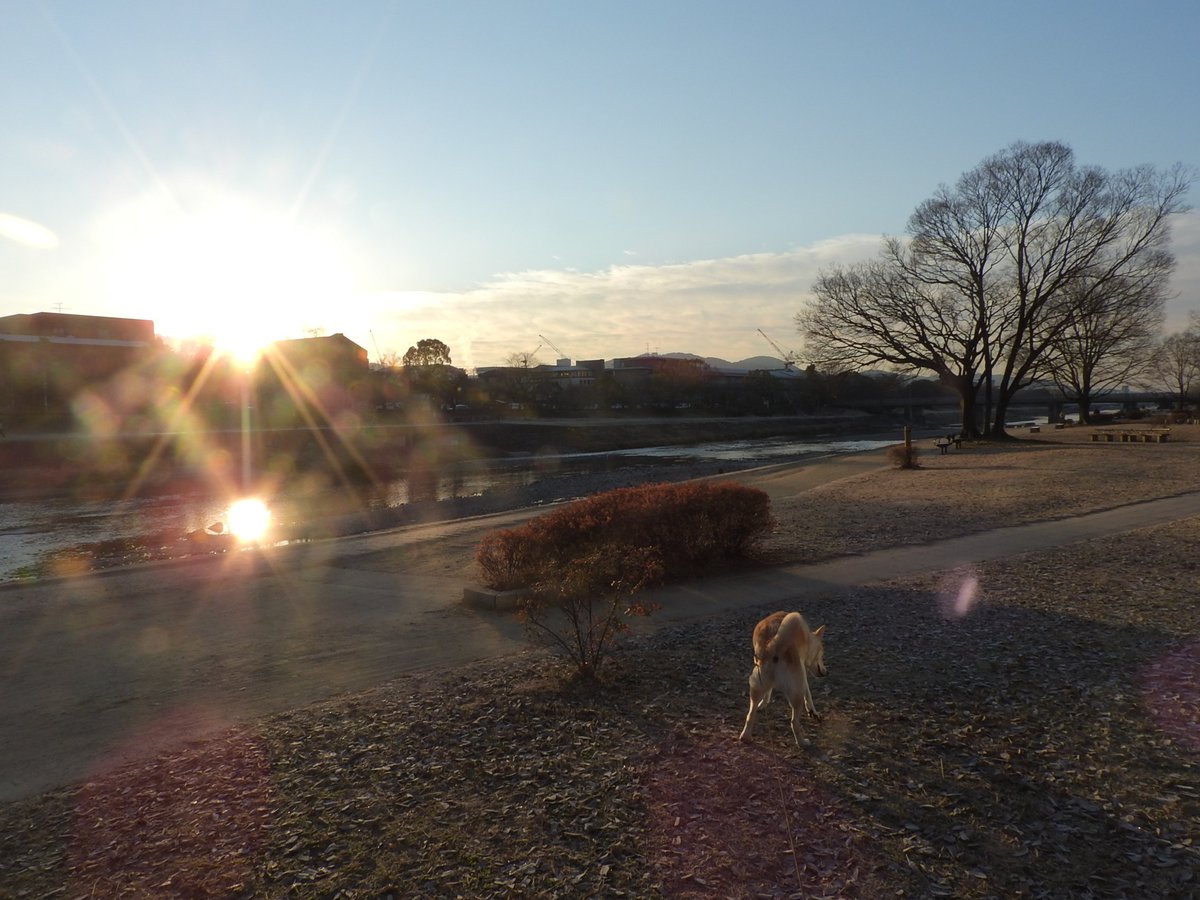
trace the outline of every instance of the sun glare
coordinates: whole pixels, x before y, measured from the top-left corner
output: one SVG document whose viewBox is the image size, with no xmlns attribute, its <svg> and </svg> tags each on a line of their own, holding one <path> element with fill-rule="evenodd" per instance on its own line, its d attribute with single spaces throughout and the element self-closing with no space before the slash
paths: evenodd
<svg viewBox="0 0 1200 900">
<path fill-rule="evenodd" d="M 209 341 L 217 348 L 249 364 L 269 342 L 301 336 L 306 328 L 323 328 L 339 319 L 338 311 L 345 309 L 352 290 L 351 268 L 335 237 L 301 226 L 285 215 L 273 213 L 246 200 L 213 192 L 185 214 L 160 202 L 142 201 L 115 214 L 101 227 L 109 294 L 125 308 L 145 309 L 160 335 L 172 339 Z"/>
<path fill-rule="evenodd" d="M 264 502 L 256 498 L 243 498 L 233 503 L 230 507 L 228 513 L 230 532 L 240 541 L 246 543 L 254 543 L 262 540 L 266 535 L 270 525 L 271 515 Z"/>
</svg>

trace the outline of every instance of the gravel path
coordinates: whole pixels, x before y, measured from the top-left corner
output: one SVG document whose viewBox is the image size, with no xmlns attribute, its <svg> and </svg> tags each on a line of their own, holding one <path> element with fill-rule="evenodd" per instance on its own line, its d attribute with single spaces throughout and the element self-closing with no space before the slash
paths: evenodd
<svg viewBox="0 0 1200 900">
<path fill-rule="evenodd" d="M 824 721 L 801 726 L 802 748 L 794 748 L 779 701 L 764 711 L 754 744 L 734 741 L 744 712 L 750 629 L 763 608 L 662 630 L 627 644 L 607 684 L 591 691 L 567 685 L 554 661 L 541 654 L 403 679 L 373 691 L 275 716 L 76 787 L 0 808 L 0 895 L 440 896 L 831 897 L 1200 897 L 1200 610 L 1194 600 L 1200 556 L 1200 519 L 1190 520 L 949 572 L 826 594 L 803 610 L 812 621 L 829 623 L 829 675 L 814 690 Z M 919 470 L 869 472 L 774 502 L 780 528 L 763 551 L 768 562 L 823 558 L 1200 490 L 1200 443 L 1162 445 L 1018 444 L 926 456 Z M 439 560 L 431 547 L 420 564 L 439 570 L 467 564 L 460 549 Z"/>
</svg>

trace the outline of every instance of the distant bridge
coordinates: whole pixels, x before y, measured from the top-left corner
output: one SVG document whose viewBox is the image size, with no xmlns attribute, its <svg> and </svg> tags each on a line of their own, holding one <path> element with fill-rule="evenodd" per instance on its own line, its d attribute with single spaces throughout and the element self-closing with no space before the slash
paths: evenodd
<svg viewBox="0 0 1200 900">
<path fill-rule="evenodd" d="M 959 407 L 959 400 L 953 394 L 917 397 L 866 398 L 844 404 L 850 407 L 873 413 L 894 412 L 915 423 L 924 420 L 923 411 L 942 410 Z M 1078 399 L 1057 391 L 1035 389 L 1018 392 L 1010 404 L 1011 409 L 1045 408 L 1048 422 L 1060 422 L 1068 410 L 1078 406 Z M 1119 404 L 1125 413 L 1132 413 L 1146 404 L 1169 408 L 1177 399 L 1177 394 L 1163 391 L 1122 391 L 1099 392 L 1091 397 L 1091 407 Z"/>
</svg>

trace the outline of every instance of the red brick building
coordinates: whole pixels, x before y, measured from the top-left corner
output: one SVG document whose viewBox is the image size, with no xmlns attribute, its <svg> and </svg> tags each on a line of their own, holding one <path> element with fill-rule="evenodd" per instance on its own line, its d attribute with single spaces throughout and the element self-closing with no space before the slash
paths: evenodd
<svg viewBox="0 0 1200 900">
<path fill-rule="evenodd" d="M 0 411 L 5 415 L 38 417 L 68 413 L 73 399 L 84 389 L 106 382 L 150 357 L 157 348 L 153 322 L 149 320 L 39 312 L 0 317 Z"/>
</svg>

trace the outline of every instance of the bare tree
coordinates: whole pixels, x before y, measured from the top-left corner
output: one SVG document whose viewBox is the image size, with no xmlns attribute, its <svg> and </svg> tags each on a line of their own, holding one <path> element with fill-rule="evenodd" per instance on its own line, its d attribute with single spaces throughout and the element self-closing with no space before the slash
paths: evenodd
<svg viewBox="0 0 1200 900">
<path fill-rule="evenodd" d="M 1160 383 L 1177 395 L 1180 410 L 1187 405 L 1193 387 L 1200 378 L 1200 326 L 1194 324 L 1186 330 L 1169 335 L 1162 341 L 1154 358 L 1154 370 Z"/>
<path fill-rule="evenodd" d="M 393 371 L 399 369 L 403 364 L 401 355 L 398 351 L 392 350 L 388 350 L 379 354 L 376 363 L 379 370 L 386 371 Z"/>
<path fill-rule="evenodd" d="M 1168 249 L 1170 216 L 1185 209 L 1184 200 L 1192 174 L 1179 165 L 1163 174 L 1148 166 L 1115 173 L 1075 166 L 1072 150 L 1061 143 L 1014 144 L 963 175 L 952 189 L 944 186 L 915 210 L 908 223 L 909 240 L 886 239 L 876 263 L 822 273 L 813 289 L 814 299 L 796 320 L 808 340 L 814 363 L 861 367 L 884 362 L 905 370 L 929 370 L 960 394 L 964 433 L 977 434 L 976 405 L 981 390 L 986 434 L 1003 435 L 1007 410 L 1016 392 L 1050 372 L 1051 353 L 1082 320 L 1107 308 L 1098 298 L 1112 298 L 1120 288 L 1127 303 L 1157 305 L 1174 261 Z"/>
<path fill-rule="evenodd" d="M 996 271 L 1003 261 L 1002 245 L 1003 207 L 991 176 L 982 166 L 961 175 L 953 190 L 942 185 L 932 198 L 919 205 L 907 222 L 911 240 L 906 255 L 903 244 L 895 239 L 886 239 L 884 255 L 909 277 L 957 297 L 962 309 L 960 321 L 964 366 L 978 373 L 970 403 L 972 414 L 963 418 L 963 431 L 972 437 L 979 431 L 974 408 L 979 400 L 978 389 L 982 388 L 984 422 L 989 422 L 993 405 L 991 373 L 994 367 L 997 313 L 1001 306 L 996 297 L 995 285 L 1002 282 Z"/>
<path fill-rule="evenodd" d="M 534 370 L 541 364 L 535 354 L 535 352 L 517 352 L 507 356 L 505 369 L 494 377 L 495 384 L 506 401 L 524 406 L 535 401 L 541 379 Z"/>
<path fill-rule="evenodd" d="M 1064 394 L 1075 399 L 1081 423 L 1089 423 L 1092 399 L 1096 394 L 1121 388 L 1137 381 L 1153 367 L 1165 300 L 1166 280 L 1165 276 L 1148 279 L 1140 283 L 1117 279 L 1095 286 L 1083 278 L 1067 290 L 1067 303 L 1072 312 L 1066 325 L 1054 341 L 1047 358 L 1048 371 Z"/>
<path fill-rule="evenodd" d="M 811 363 L 821 370 L 839 372 L 883 364 L 902 370 L 935 372 L 941 382 L 958 393 L 964 431 L 976 434 L 975 400 L 981 378 L 981 354 L 972 304 L 954 289 L 918 283 L 891 259 L 886 259 L 822 272 L 813 288 L 815 300 L 796 316 L 797 325 L 804 334 Z"/>
<path fill-rule="evenodd" d="M 527 352 L 518 352 L 509 355 L 505 361 L 507 367 L 512 368 L 530 369 L 536 367 L 541 364 L 535 353 Z"/>
<path fill-rule="evenodd" d="M 1015 393 L 1044 374 L 1045 357 L 1080 314 L 1069 301 L 1106 289 L 1112 283 L 1139 283 L 1167 277 L 1175 262 L 1169 250 L 1169 217 L 1186 209 L 1184 199 L 1192 178 L 1181 165 L 1161 174 L 1149 165 L 1109 174 L 1098 168 L 1075 168 L 1071 149 L 1058 143 L 1017 144 L 982 164 L 992 179 L 1005 216 L 1001 233 L 1006 257 L 1007 289 L 996 293 L 1001 302 L 993 321 L 994 346 L 1000 351 L 995 370 L 997 397 L 991 432 L 1002 435 L 1008 406 Z M 1087 292 L 1077 289 L 1080 282 L 1088 284 Z"/>
</svg>

